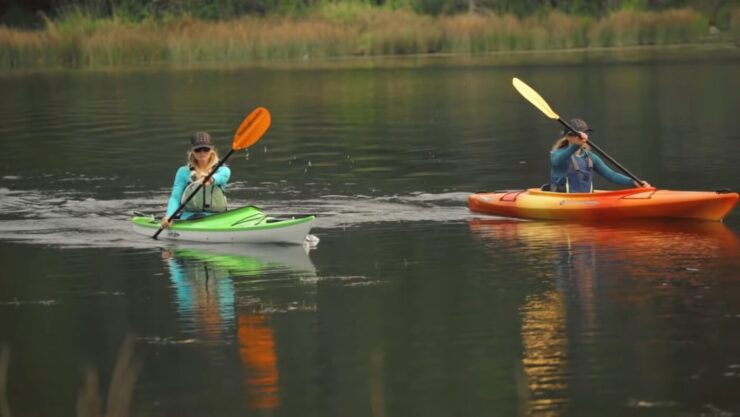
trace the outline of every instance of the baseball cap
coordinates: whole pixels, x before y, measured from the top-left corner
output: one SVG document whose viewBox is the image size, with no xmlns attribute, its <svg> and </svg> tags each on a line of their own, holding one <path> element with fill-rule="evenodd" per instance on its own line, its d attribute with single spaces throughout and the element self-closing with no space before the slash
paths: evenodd
<svg viewBox="0 0 740 417">
<path fill-rule="evenodd" d="M 206 132 L 197 132 L 192 135 L 190 142 L 191 144 L 191 149 L 195 149 L 205 147 L 212 149 L 214 146 L 212 142 L 211 136 Z"/>
</svg>

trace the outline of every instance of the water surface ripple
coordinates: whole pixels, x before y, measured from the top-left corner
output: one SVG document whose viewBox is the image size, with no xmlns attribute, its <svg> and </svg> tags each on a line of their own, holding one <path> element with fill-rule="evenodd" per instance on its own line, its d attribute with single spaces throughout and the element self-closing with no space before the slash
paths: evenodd
<svg viewBox="0 0 740 417">
<path fill-rule="evenodd" d="M 548 152 L 560 129 L 510 88 L 513 75 L 533 85 L 563 117 L 584 117 L 596 130 L 593 140 L 632 171 L 659 187 L 673 189 L 740 189 L 736 160 L 740 149 L 738 60 L 731 57 L 673 62 L 501 67 L 470 59 L 451 65 L 422 64 L 413 60 L 401 67 L 172 70 L 31 73 L 0 77 L 0 260 L 0 346 L 10 347 L 6 397 L 14 415 L 76 416 L 78 396 L 89 369 L 98 372 L 101 395 L 107 395 L 119 350 L 130 336 L 138 371 L 130 414 L 134 416 L 408 416 L 522 415 L 543 416 L 740 416 L 740 213 L 736 210 L 722 223 L 650 221 L 619 224 L 575 224 L 523 221 L 471 214 L 465 204 L 470 192 L 538 186 L 548 180 Z M 317 214 L 311 233 L 320 239 L 317 246 L 171 244 L 132 234 L 129 219 L 134 211 L 162 215 L 176 168 L 184 162 L 189 134 L 197 130 L 209 130 L 223 155 L 240 120 L 256 106 L 267 106 L 273 115 L 273 127 L 247 152 L 236 152 L 228 162 L 233 172 L 228 192 L 231 207 L 252 204 L 275 216 Z"/>
</svg>

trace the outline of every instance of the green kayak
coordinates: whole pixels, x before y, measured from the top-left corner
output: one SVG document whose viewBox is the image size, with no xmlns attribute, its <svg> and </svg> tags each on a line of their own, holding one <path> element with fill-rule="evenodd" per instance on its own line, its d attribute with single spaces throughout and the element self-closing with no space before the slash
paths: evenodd
<svg viewBox="0 0 740 417">
<path fill-rule="evenodd" d="M 309 216 L 281 219 L 268 216 L 253 205 L 232 210 L 193 220 L 183 220 L 175 221 L 172 226 L 161 233 L 159 238 L 170 240 L 223 243 L 231 242 L 252 243 L 290 243 L 299 244 L 303 242 L 308 234 L 315 216 Z M 159 220 L 151 217 L 138 216 L 132 218 L 133 228 L 136 233 L 152 237 L 160 227 Z"/>
</svg>

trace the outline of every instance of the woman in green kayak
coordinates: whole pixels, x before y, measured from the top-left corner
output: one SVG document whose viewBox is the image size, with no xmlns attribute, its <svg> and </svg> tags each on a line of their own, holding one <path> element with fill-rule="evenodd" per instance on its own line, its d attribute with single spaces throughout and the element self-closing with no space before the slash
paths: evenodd
<svg viewBox="0 0 740 417">
<path fill-rule="evenodd" d="M 163 228 L 169 227 L 172 223 L 175 212 L 182 203 L 189 197 L 208 175 L 219 160 L 218 155 L 210 136 L 207 132 L 196 132 L 191 138 L 191 148 L 188 153 L 187 164 L 178 169 L 175 178 L 166 213 L 160 222 Z M 231 171 L 227 166 L 221 166 L 208 181 L 186 205 L 181 215 L 177 219 L 191 219 L 225 211 L 227 206 L 224 191 L 230 177 Z"/>
<path fill-rule="evenodd" d="M 589 128 L 585 121 L 581 119 L 572 119 L 569 124 L 579 132 L 563 131 L 563 137 L 555 143 L 550 153 L 551 165 L 550 183 L 543 187 L 551 191 L 573 193 L 586 193 L 593 192 L 593 171 L 612 182 L 627 187 L 650 187 L 649 183 L 645 181 L 639 183 L 626 176 L 614 171 L 605 164 L 599 156 L 591 152 L 588 143 L 588 136 L 593 130 Z"/>
</svg>

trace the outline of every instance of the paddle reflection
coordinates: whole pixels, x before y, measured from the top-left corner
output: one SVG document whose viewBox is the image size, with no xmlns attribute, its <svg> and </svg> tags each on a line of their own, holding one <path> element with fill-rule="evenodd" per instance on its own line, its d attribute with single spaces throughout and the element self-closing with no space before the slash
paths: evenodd
<svg viewBox="0 0 740 417">
<path fill-rule="evenodd" d="M 275 408 L 279 404 L 278 389 L 278 374 L 274 332 L 267 316 L 262 314 L 245 315 L 239 315 L 238 322 L 239 352 L 245 371 L 245 383 L 247 403 L 250 408 L 263 409 Z"/>
<path fill-rule="evenodd" d="M 183 332 L 202 343 L 232 343 L 236 335 L 239 358 L 243 368 L 246 407 L 253 409 L 271 409 L 279 406 L 279 376 L 278 372 L 275 333 L 269 316 L 261 306 L 271 304 L 269 300 L 258 299 L 251 293 L 246 297 L 239 294 L 241 286 L 269 286 L 271 278 L 284 283 L 286 276 L 292 286 L 306 278 L 315 277 L 315 269 L 308 256 L 307 249 L 300 246 L 273 246 L 217 245 L 203 246 L 182 245 L 163 250 L 162 257 L 166 262 L 174 288 L 178 314 Z"/>
<path fill-rule="evenodd" d="M 662 297 L 668 298 L 672 307 L 684 311 L 695 303 L 695 288 L 704 288 L 717 281 L 737 280 L 740 267 L 740 242 L 736 234 L 721 223 L 707 222 L 633 222 L 602 226 L 564 223 L 474 219 L 469 222 L 470 230 L 494 255 L 526 257 L 538 279 L 550 287 L 539 294 L 528 295 L 520 309 L 522 345 L 523 398 L 529 413 L 553 413 L 566 408 L 573 391 L 579 391 L 594 383 L 590 376 L 603 374 L 604 370 L 593 369 L 595 359 L 613 335 L 604 334 L 614 312 L 629 308 L 640 317 L 649 318 L 655 316 L 654 307 Z M 647 356 L 634 358 L 649 367 L 653 357 Z M 663 315 L 673 314 L 668 310 Z"/>
</svg>

